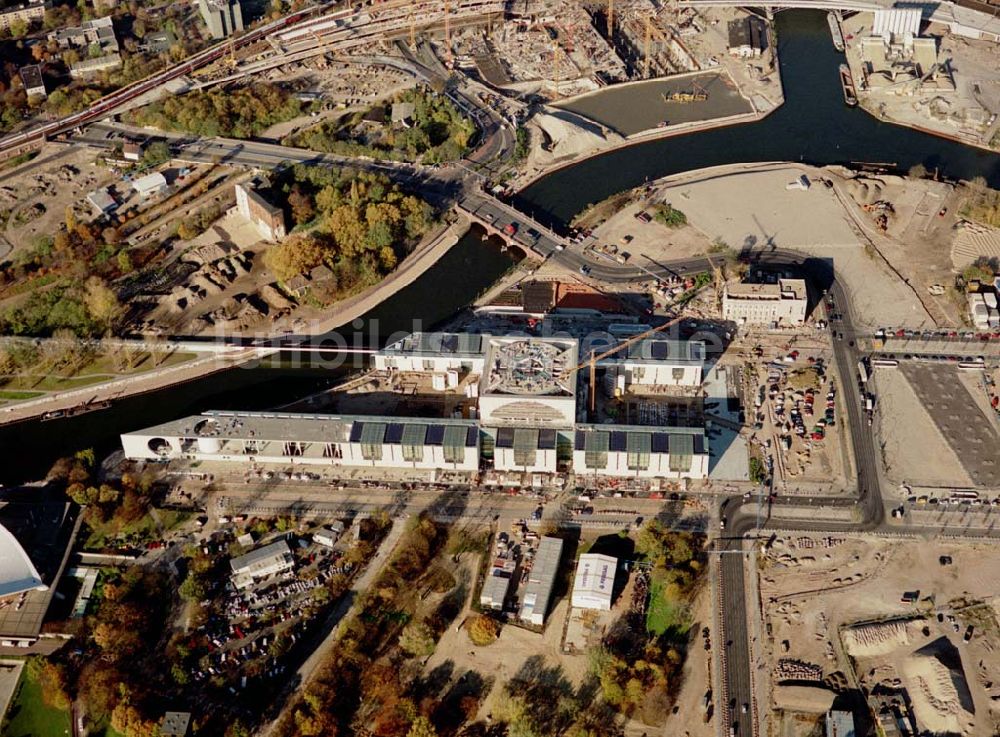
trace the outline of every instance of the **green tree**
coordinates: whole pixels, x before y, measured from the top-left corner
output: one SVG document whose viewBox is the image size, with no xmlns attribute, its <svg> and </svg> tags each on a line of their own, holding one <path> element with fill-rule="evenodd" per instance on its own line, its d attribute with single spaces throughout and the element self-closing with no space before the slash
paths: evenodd
<svg viewBox="0 0 1000 737">
<path fill-rule="evenodd" d="M 423 621 L 417 622 L 413 621 L 407 624 L 402 631 L 399 642 L 401 648 L 410 655 L 418 657 L 425 657 L 431 655 L 435 648 L 435 639 L 429 626 Z"/>
</svg>

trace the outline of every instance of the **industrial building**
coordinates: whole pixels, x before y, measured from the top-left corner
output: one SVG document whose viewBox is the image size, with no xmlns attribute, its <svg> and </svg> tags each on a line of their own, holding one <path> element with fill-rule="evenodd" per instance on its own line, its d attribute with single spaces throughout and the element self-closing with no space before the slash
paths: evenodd
<svg viewBox="0 0 1000 737">
<path fill-rule="evenodd" d="M 163 460 L 178 459 L 381 468 L 433 469 L 476 472 L 479 467 L 479 423 L 466 420 L 265 413 L 228 413 L 218 412 L 184 418 L 122 436 L 124 453 L 131 459 Z"/>
<path fill-rule="evenodd" d="M 322 545 L 326 547 L 333 548 L 342 536 L 345 529 L 344 522 L 336 521 L 329 526 L 319 529 L 312 534 L 312 541 L 317 544 Z"/>
<path fill-rule="evenodd" d="M 166 179 L 162 173 L 157 172 L 132 180 L 132 188 L 143 198 L 151 197 L 166 191 L 168 185 Z"/>
<path fill-rule="evenodd" d="M 576 427 L 573 451 L 573 467 L 577 476 L 588 474 L 597 476 L 676 479 L 685 478 L 704 478 L 708 475 L 709 459 L 708 441 L 703 428 L 688 428 L 682 427 L 654 428 L 643 426 L 609 425 L 580 425 Z"/>
<path fill-rule="evenodd" d="M 633 388 L 670 386 L 675 387 L 696 387 L 701 385 L 703 368 L 706 358 L 705 344 L 701 341 L 681 341 L 650 338 L 632 344 L 620 353 L 601 360 L 597 365 L 606 369 L 607 380 L 613 383 L 615 393 L 620 394 Z"/>
<path fill-rule="evenodd" d="M 839 710 L 832 710 L 826 713 L 825 724 L 825 733 L 826 737 L 856 737 L 855 725 L 852 712 Z"/>
<path fill-rule="evenodd" d="M 728 25 L 728 51 L 731 55 L 743 58 L 757 58 L 766 50 L 768 45 L 767 40 L 768 36 L 767 25 L 762 19 L 752 15 L 731 20 Z"/>
<path fill-rule="evenodd" d="M 751 283 L 727 284 L 723 296 L 723 317 L 740 324 L 761 325 L 777 327 L 801 324 L 805 320 L 807 308 L 807 295 L 806 284 L 803 279 L 780 279 L 775 283 Z"/>
<path fill-rule="evenodd" d="M 235 184 L 236 207 L 239 213 L 253 224 L 263 239 L 271 241 L 278 241 L 286 236 L 286 231 L 284 215 L 282 209 L 271 204 L 259 193 L 258 189 L 266 184 L 260 177 L 250 182 Z"/>
<path fill-rule="evenodd" d="M 562 538 L 542 537 L 533 558 L 522 600 L 519 617 L 523 621 L 538 626 L 543 626 L 547 614 L 559 568 L 563 544 Z"/>
<path fill-rule="evenodd" d="M 574 581 L 571 602 L 572 606 L 577 608 L 610 611 L 611 607 L 617 566 L 617 560 L 611 556 L 589 553 L 580 556 Z"/>
<path fill-rule="evenodd" d="M 233 585 L 238 589 L 243 589 L 271 576 L 286 573 L 292 571 L 294 567 L 294 561 L 288 544 L 284 539 L 230 560 Z"/>
<path fill-rule="evenodd" d="M 494 559 L 489 572 L 483 584 L 480 596 L 480 606 L 487 609 L 502 610 L 509 591 L 517 564 L 513 559 Z"/>
<path fill-rule="evenodd" d="M 209 32 L 214 39 L 226 38 L 236 32 L 245 30 L 240 0 L 198 0 L 198 7 Z"/>
</svg>

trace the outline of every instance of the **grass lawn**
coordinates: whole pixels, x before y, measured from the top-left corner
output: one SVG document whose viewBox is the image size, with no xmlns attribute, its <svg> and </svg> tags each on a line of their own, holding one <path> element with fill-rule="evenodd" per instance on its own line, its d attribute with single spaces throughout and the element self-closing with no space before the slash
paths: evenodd
<svg viewBox="0 0 1000 737">
<path fill-rule="evenodd" d="M 10 391 L 0 390 L 0 400 L 20 401 L 35 398 L 43 395 L 43 392 L 29 391 Z"/>
<path fill-rule="evenodd" d="M 654 575 L 653 579 L 650 584 L 650 602 L 647 610 L 646 625 L 647 631 L 657 636 L 661 636 L 671 630 L 674 636 L 686 634 L 691 625 L 685 603 L 674 600 L 668 596 L 663 581 Z"/>
<path fill-rule="evenodd" d="M 22 672 L 21 679 L 17 692 L 8 712 L 8 718 L 0 732 L 6 737 L 59 737 L 70 734 L 71 726 L 70 712 L 51 708 L 44 703 L 40 684 L 29 676 L 29 668 L 25 667 Z"/>
</svg>

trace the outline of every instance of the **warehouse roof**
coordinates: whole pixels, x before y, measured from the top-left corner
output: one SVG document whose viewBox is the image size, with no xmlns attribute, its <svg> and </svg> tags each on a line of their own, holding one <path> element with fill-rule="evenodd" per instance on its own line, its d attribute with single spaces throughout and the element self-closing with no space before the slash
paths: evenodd
<svg viewBox="0 0 1000 737">
<path fill-rule="evenodd" d="M 244 555 L 231 559 L 230 563 L 233 571 L 238 572 L 252 567 L 257 564 L 271 560 L 290 556 L 291 552 L 287 542 L 284 540 L 280 540 L 252 551 Z"/>
</svg>

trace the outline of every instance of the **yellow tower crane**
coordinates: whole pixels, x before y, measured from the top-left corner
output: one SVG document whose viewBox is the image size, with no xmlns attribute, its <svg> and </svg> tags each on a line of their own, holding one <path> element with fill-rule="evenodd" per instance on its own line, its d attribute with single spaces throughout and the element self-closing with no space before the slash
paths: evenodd
<svg viewBox="0 0 1000 737">
<path fill-rule="evenodd" d="M 567 369 L 560 375 L 560 380 L 564 381 L 576 372 L 584 368 L 589 368 L 589 381 L 588 408 L 591 413 L 595 412 L 596 390 L 596 366 L 598 362 L 621 351 L 629 346 L 670 328 L 682 320 L 684 316 L 678 316 L 661 325 L 633 336 L 621 342 L 609 349 L 598 354 L 592 349 L 589 358 L 575 366 Z"/>
</svg>

